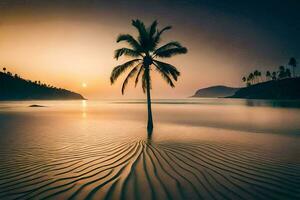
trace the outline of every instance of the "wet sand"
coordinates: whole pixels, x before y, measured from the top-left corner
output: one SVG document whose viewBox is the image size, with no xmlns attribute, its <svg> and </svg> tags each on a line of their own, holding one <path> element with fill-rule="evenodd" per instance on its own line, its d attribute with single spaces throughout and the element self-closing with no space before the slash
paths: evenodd
<svg viewBox="0 0 300 200">
<path fill-rule="evenodd" d="M 300 199 L 300 138 L 296 133 L 298 129 L 299 109 L 272 108 L 268 107 L 225 106 L 173 105 L 154 105 L 155 129 L 151 139 L 146 134 L 144 105 L 110 104 L 75 103 L 71 105 L 62 104 L 52 104 L 45 108 L 29 108 L 22 105 L 5 105 L 0 112 L 0 163 L 0 199 Z M 248 124 L 243 122 L 253 116 L 258 116 Z M 264 113 L 271 116 L 261 122 L 265 118 L 258 113 Z M 223 110 L 231 110 L 231 113 L 224 113 Z M 292 121 L 288 116 L 294 116 Z"/>
</svg>

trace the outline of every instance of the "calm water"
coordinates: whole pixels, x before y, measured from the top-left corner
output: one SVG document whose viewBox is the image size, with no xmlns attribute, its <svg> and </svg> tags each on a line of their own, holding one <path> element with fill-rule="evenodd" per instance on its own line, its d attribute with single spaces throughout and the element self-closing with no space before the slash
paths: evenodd
<svg viewBox="0 0 300 200">
<path fill-rule="evenodd" d="M 300 103 L 292 101 L 257 101 L 222 99 L 181 99 L 179 100 L 155 100 L 153 104 L 154 130 L 152 138 L 147 138 L 146 129 L 146 105 L 143 100 L 85 101 L 46 101 L 0 102 L 0 199 L 188 199 L 300 199 Z M 47 107 L 35 108 L 27 107 L 32 104 L 39 104 Z"/>
</svg>

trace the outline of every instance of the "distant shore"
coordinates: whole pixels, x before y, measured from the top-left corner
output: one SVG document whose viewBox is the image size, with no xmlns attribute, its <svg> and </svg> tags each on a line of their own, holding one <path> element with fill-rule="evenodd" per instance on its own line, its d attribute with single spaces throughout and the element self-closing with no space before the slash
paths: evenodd
<svg viewBox="0 0 300 200">
<path fill-rule="evenodd" d="M 22 78 L 18 75 L 13 75 L 9 72 L 5 73 L 0 71 L 0 101 L 21 101 L 28 100 L 26 101 L 35 100 L 87 100 L 82 95 L 62 88 L 57 88 L 53 86 L 42 83 L 40 81 L 36 81 L 26 80 Z"/>
<path fill-rule="evenodd" d="M 298 77 L 296 78 L 288 78 L 280 80 L 273 80 L 265 82 L 259 83 L 246 87 L 242 88 L 235 92 L 235 94 L 231 96 L 228 96 L 228 98 L 233 98 L 254 99 L 258 99 L 285 100 L 300 100 L 300 78 Z"/>
<path fill-rule="evenodd" d="M 273 100 L 300 100 L 300 77 L 296 77 L 294 78 L 286 78 L 278 80 L 273 80 L 262 82 L 256 84 L 241 88 L 235 88 L 224 86 L 214 86 L 197 90 L 197 92 L 189 98 L 224 98 L 245 99 L 250 99 Z"/>
</svg>

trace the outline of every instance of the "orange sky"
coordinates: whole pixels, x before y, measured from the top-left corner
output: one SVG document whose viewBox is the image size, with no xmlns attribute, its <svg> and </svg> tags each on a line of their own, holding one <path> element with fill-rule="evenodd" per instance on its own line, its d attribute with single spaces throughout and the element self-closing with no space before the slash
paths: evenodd
<svg viewBox="0 0 300 200">
<path fill-rule="evenodd" d="M 89 98 L 118 98 L 122 97 L 120 90 L 122 81 L 117 82 L 114 86 L 110 85 L 109 78 L 112 68 L 124 60 L 117 61 L 113 59 L 113 50 L 123 45 L 115 43 L 115 39 L 119 33 L 135 33 L 129 22 L 134 16 L 123 16 L 122 21 L 118 20 L 119 15 L 107 20 L 107 12 L 81 12 L 77 11 L 71 12 L 56 11 L 37 13 L 30 9 L 20 9 L 17 15 L 14 11 L 1 13 L 0 28 L 0 66 L 5 67 L 11 72 L 19 74 L 26 79 L 37 80 L 78 92 Z M 163 43 L 172 40 L 178 40 L 189 49 L 188 55 L 175 56 L 167 61 L 178 67 L 182 74 L 174 89 L 168 87 L 161 79 L 160 75 L 154 72 L 153 98 L 180 98 L 190 96 L 199 88 L 219 84 L 225 84 L 229 86 L 241 86 L 240 77 L 251 70 L 245 66 L 258 66 L 263 64 L 270 68 L 274 62 L 273 60 L 263 60 L 262 58 L 252 59 L 256 55 L 252 52 L 240 51 L 238 46 L 230 41 L 226 42 L 226 38 L 219 43 L 205 31 L 194 30 L 193 24 L 185 24 L 163 18 L 159 20 L 161 26 L 170 25 L 174 26 L 172 31 L 164 35 Z M 124 98 L 138 98 L 144 96 L 139 85 L 135 90 L 131 83 Z M 248 28 L 245 32 L 252 36 L 252 40 L 258 43 L 262 42 L 261 37 L 257 34 L 261 31 Z M 223 25 L 227 24 L 231 16 L 222 18 Z M 149 23 L 155 17 L 147 16 L 144 20 Z M 284 61 L 287 57 L 283 56 L 278 59 Z M 81 83 L 86 83 L 87 87 L 83 88 Z M 268 42 L 272 41 L 272 37 L 268 37 Z M 272 44 L 268 48 L 273 49 Z"/>
</svg>

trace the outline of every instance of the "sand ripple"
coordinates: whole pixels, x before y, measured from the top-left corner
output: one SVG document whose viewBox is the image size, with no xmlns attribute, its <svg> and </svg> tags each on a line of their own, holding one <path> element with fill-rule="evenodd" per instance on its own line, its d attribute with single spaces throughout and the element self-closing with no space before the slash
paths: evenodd
<svg viewBox="0 0 300 200">
<path fill-rule="evenodd" d="M 295 163 L 288 163 L 283 160 L 272 158 L 265 153 L 235 145 L 204 142 L 183 143 L 169 142 L 154 143 L 149 140 L 125 140 L 116 142 L 104 139 L 96 145 L 89 146 L 81 145 L 76 146 L 72 145 L 50 151 L 42 148 L 33 149 L 29 151 L 21 150 L 14 152 L 1 152 L 0 179 L 0 199 L 108 199 L 300 199 L 300 166 Z M 12 153 L 16 155 L 16 159 L 10 160 L 9 158 Z"/>
</svg>

